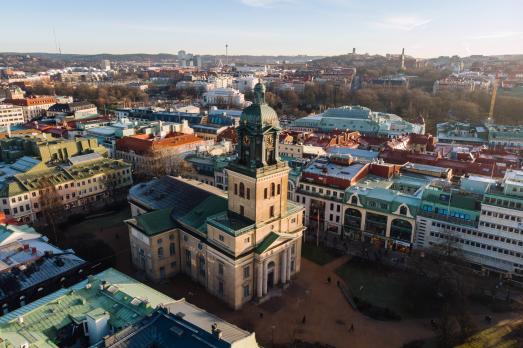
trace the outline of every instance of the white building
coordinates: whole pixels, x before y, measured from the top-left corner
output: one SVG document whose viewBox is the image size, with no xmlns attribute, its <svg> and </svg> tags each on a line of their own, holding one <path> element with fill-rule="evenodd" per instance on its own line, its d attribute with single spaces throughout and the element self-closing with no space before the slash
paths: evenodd
<svg viewBox="0 0 523 348">
<path fill-rule="evenodd" d="M 432 247 L 438 245 L 442 245 L 449 250 L 454 250 L 457 255 L 484 270 L 518 278 L 522 282 L 523 268 L 523 171 L 508 170 L 503 180 L 497 181 L 487 177 L 473 176 L 463 179 L 459 189 L 447 187 L 431 187 L 429 191 L 425 191 L 416 225 L 417 247 Z"/>
<path fill-rule="evenodd" d="M 260 80 L 256 77 L 252 76 L 244 76 L 236 78 L 233 82 L 233 88 L 237 89 L 238 90 L 242 93 L 244 93 L 248 91 L 252 91 L 254 87 L 259 81 Z"/>
<path fill-rule="evenodd" d="M 4 127 L 13 125 L 22 124 L 24 123 L 24 118 L 23 111 L 22 107 L 9 104 L 0 104 L 0 127 Z"/>
<path fill-rule="evenodd" d="M 244 98 L 244 94 L 237 90 L 232 88 L 217 88 L 207 92 L 203 94 L 203 103 L 206 105 L 224 104 L 236 107 L 243 107 L 247 104 Z"/>
<path fill-rule="evenodd" d="M 493 269 L 523 275 L 523 175 L 523 171 L 508 170 L 502 181 L 490 185 L 484 197 L 482 204 L 481 215 L 479 220 L 478 235 L 482 240 L 481 253 L 477 257 L 478 261 L 482 264 Z"/>
</svg>

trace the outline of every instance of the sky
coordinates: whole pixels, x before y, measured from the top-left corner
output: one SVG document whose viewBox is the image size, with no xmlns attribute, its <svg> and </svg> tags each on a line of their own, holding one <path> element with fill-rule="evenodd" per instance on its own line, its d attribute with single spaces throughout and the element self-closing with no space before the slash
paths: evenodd
<svg viewBox="0 0 523 348">
<path fill-rule="evenodd" d="M 175 53 L 182 49 L 195 54 L 223 54 L 228 43 L 230 55 L 248 54 L 253 55 L 336 55 L 351 52 L 353 47 L 360 53 L 380 54 L 399 53 L 403 47 L 408 55 L 422 58 L 456 54 L 462 56 L 474 54 L 523 54 L 523 0 L 299 0 L 55 0 L 25 0 L 2 2 L 0 25 L 0 52 L 58 52 L 58 45 L 64 53 L 92 54 L 99 53 Z M 60 45 L 55 44 L 54 33 Z"/>
</svg>

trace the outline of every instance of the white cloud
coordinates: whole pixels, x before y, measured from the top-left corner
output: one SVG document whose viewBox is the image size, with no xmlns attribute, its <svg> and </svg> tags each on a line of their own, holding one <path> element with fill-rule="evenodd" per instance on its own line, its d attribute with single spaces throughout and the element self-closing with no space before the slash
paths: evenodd
<svg viewBox="0 0 523 348">
<path fill-rule="evenodd" d="M 240 0 L 243 4 L 252 7 L 272 7 L 279 4 L 293 2 L 293 0 Z"/>
<path fill-rule="evenodd" d="M 389 28 L 394 29 L 406 31 L 410 31 L 416 28 L 426 25 L 433 20 L 429 18 L 424 18 L 414 15 L 406 16 L 393 16 L 384 18 L 376 23 L 379 24 L 377 25 Z"/>
<path fill-rule="evenodd" d="M 514 37 L 523 35 L 523 32 L 507 31 L 502 31 L 498 32 L 494 32 L 477 35 L 471 36 L 470 39 L 478 40 L 489 39 L 497 39 Z"/>
</svg>

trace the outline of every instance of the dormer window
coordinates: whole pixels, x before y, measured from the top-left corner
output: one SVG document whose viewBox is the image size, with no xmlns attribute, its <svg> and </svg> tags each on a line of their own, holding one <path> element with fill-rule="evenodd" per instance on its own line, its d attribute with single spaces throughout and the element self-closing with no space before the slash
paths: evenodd
<svg viewBox="0 0 523 348">
<path fill-rule="evenodd" d="M 357 205 L 358 203 L 358 198 L 356 196 L 352 196 L 351 199 L 351 204 Z"/>
<path fill-rule="evenodd" d="M 401 206 L 399 211 L 400 215 L 407 215 L 407 207 L 405 206 Z"/>
</svg>

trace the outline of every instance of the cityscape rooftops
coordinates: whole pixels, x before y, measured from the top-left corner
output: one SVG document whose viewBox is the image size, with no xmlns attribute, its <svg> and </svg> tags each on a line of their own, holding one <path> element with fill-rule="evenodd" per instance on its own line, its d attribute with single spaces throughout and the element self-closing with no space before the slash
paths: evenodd
<svg viewBox="0 0 523 348">
<path fill-rule="evenodd" d="M 87 263 L 77 256 L 70 250 L 65 251 L 54 246 L 47 242 L 47 238 L 42 236 L 29 226 L 24 225 L 22 226 L 0 226 L 0 299 L 3 299 L 11 295 L 15 292 L 19 292 L 30 288 L 73 270 Z"/>
<path fill-rule="evenodd" d="M 105 337 L 98 347 L 112 347 L 116 348 L 140 346 L 151 346 L 159 342 L 170 342 L 171 345 L 183 347 L 200 348 L 210 347 L 223 348 L 240 346 L 245 347 L 258 347 L 254 335 L 238 328 L 211 314 L 207 313 L 183 300 L 180 300 L 157 309 L 150 315 L 134 325 L 130 326 L 111 336 Z"/>
<path fill-rule="evenodd" d="M 302 170 L 302 181 L 316 183 L 322 185 L 335 186 L 344 189 L 352 184 L 356 182 L 368 172 L 368 164 L 353 161 L 352 157 L 348 156 L 333 156 L 329 157 L 321 157 L 314 160 Z"/>
<path fill-rule="evenodd" d="M 74 332 L 81 329 L 87 321 L 107 318 L 108 322 L 101 320 L 93 331 L 85 332 L 90 339 L 90 346 L 103 347 L 128 347 L 125 342 L 136 343 L 133 338 L 139 338 L 144 332 L 147 323 L 154 325 L 150 320 L 156 321 L 157 315 L 165 315 L 171 325 L 160 325 L 155 327 L 163 334 L 169 334 L 172 342 L 186 342 L 188 347 L 198 347 L 202 342 L 214 344 L 219 347 L 243 346 L 248 347 L 258 347 L 254 335 L 235 326 L 182 300 L 175 300 L 113 269 L 109 269 L 71 287 L 60 290 L 27 305 L 0 318 L 0 335 L 6 344 L 18 347 L 25 344 L 40 348 L 54 348 L 61 345 L 64 340 L 75 340 Z M 118 332 L 104 339 L 105 334 L 109 334 L 109 326 Z M 97 336 L 98 329 L 103 335 Z M 173 325 L 177 328 L 172 332 Z"/>
</svg>

